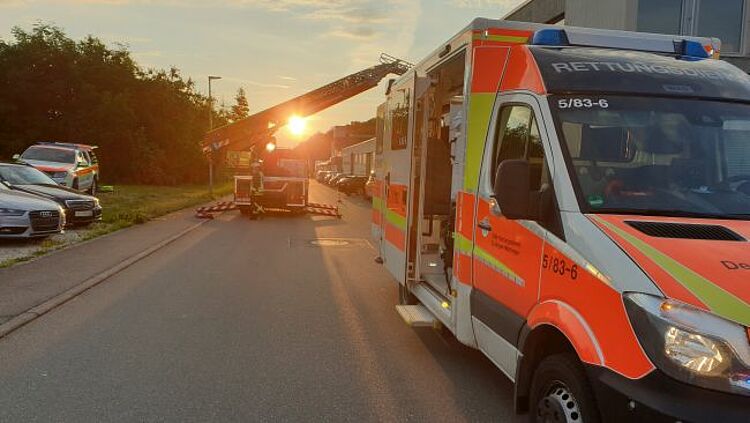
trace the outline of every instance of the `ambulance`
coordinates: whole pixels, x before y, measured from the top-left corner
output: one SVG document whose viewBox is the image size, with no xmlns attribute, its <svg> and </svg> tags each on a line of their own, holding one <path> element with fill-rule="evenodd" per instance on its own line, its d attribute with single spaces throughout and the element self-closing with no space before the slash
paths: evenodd
<svg viewBox="0 0 750 423">
<path fill-rule="evenodd" d="M 378 107 L 372 228 L 381 262 L 397 280 L 400 304 L 395 307 L 408 324 L 446 327 L 459 341 L 483 352 L 515 385 L 515 410 L 539 422 L 683 421 L 750 422 L 750 90 L 750 78 L 738 68 L 718 59 L 720 43 L 718 39 L 659 35 L 477 19 L 387 88 L 387 101 Z"/>
</svg>

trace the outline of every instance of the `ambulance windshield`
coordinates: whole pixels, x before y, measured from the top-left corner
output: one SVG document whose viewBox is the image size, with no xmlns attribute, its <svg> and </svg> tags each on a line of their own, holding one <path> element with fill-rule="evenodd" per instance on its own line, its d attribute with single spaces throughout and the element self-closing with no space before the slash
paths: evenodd
<svg viewBox="0 0 750 423">
<path fill-rule="evenodd" d="M 600 95 L 550 96 L 552 110 L 583 211 L 594 213 L 612 213 L 742 219 L 750 219 L 750 105 L 745 104 L 704 100 Z"/>
</svg>

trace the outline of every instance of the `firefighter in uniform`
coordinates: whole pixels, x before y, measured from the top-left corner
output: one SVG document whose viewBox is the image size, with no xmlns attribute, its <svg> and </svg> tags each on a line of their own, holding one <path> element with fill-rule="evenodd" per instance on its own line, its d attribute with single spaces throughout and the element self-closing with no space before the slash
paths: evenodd
<svg viewBox="0 0 750 423">
<path fill-rule="evenodd" d="M 263 195 L 263 175 L 261 163 L 256 161 L 251 164 L 251 174 L 252 178 L 251 193 L 250 219 L 254 219 L 264 212 L 262 205 L 260 203 L 260 199 Z"/>
</svg>

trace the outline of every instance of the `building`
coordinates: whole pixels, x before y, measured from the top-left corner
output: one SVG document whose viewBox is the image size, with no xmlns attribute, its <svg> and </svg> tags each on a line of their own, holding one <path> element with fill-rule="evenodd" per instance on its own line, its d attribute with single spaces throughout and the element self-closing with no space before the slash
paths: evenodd
<svg viewBox="0 0 750 423">
<path fill-rule="evenodd" d="M 708 36 L 720 38 L 722 42 L 721 57 L 750 73 L 750 0 L 527 0 L 503 18 L 509 20 L 557 24 L 596 28 L 662 33 L 680 35 Z"/>
<path fill-rule="evenodd" d="M 357 176 L 369 176 L 372 170 L 373 162 L 373 158 L 375 151 L 375 137 L 371 139 L 343 148 L 341 152 L 342 162 L 342 171 L 347 174 Z"/>
</svg>

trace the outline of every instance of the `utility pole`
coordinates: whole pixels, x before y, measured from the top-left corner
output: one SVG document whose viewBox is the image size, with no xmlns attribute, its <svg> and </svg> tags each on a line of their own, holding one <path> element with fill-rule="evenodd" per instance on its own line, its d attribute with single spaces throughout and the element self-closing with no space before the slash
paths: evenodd
<svg viewBox="0 0 750 423">
<path fill-rule="evenodd" d="M 212 85 L 212 81 L 221 79 L 221 76 L 216 76 L 208 75 L 208 86 L 209 108 L 209 131 L 213 130 L 213 108 Z M 213 174 L 214 161 L 214 157 L 215 149 L 212 143 L 209 147 L 209 192 L 211 197 L 213 198 L 214 191 Z"/>
</svg>

